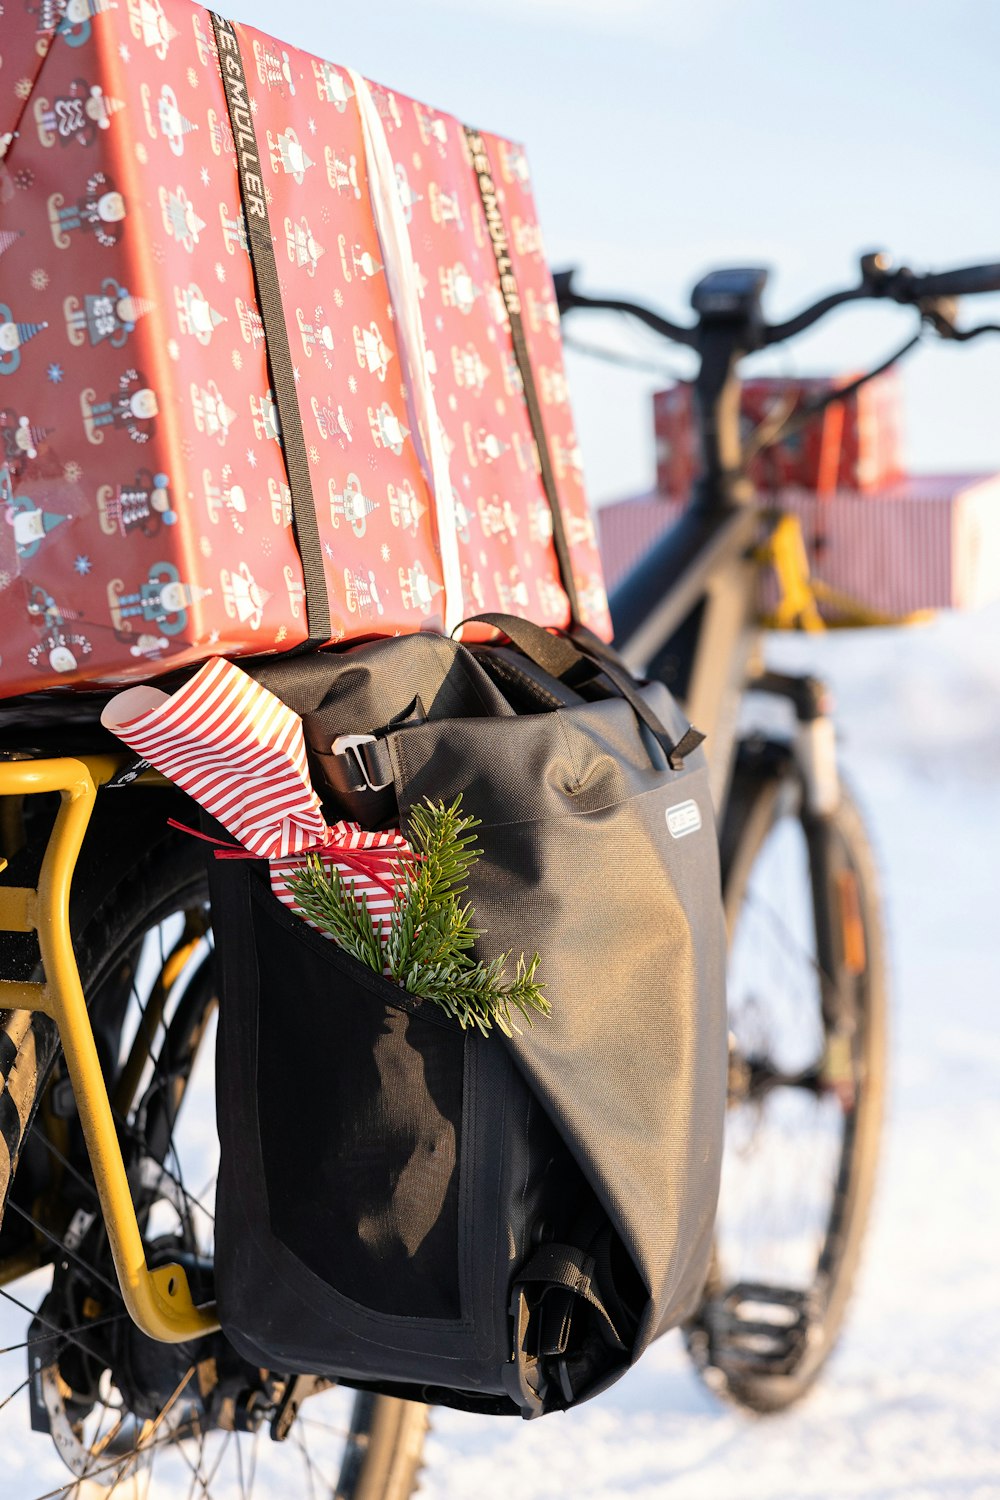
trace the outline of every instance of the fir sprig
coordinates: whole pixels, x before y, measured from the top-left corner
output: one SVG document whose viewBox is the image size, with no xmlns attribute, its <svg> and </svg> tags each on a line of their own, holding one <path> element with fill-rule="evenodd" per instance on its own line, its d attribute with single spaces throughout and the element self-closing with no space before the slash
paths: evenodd
<svg viewBox="0 0 1000 1500">
<path fill-rule="evenodd" d="M 351 886 L 334 867 L 326 871 L 318 857 L 311 856 L 302 870 L 290 876 L 288 882 L 298 909 L 364 965 L 395 980 L 412 995 L 436 1004 L 465 1028 L 474 1025 L 485 1035 L 495 1025 L 508 1037 L 517 1031 L 512 1010 L 532 1024 L 532 1012 L 548 1016 L 551 1008 L 536 977 L 540 960 L 537 952 L 529 961 L 520 955 L 512 981 L 505 975 L 512 953 L 487 961 L 474 959 L 471 950 L 483 931 L 473 926 L 474 908 L 458 899 L 467 893 L 469 872 L 483 851 L 476 847 L 474 832 L 480 820 L 462 813 L 460 796 L 447 808 L 443 802 L 414 806 L 410 818 L 410 845 L 418 858 L 403 865 L 405 879 L 396 889 L 391 914 L 380 935 L 363 896 L 356 900 Z"/>
</svg>

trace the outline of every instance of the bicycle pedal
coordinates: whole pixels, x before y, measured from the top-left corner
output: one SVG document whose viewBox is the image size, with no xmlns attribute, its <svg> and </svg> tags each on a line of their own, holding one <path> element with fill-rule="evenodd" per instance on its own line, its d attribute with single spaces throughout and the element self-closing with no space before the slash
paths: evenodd
<svg viewBox="0 0 1000 1500">
<path fill-rule="evenodd" d="M 729 1375 L 785 1375 L 797 1366 L 806 1348 L 815 1313 L 815 1296 L 799 1290 L 743 1281 L 705 1307 L 703 1318 L 709 1341 L 708 1361 Z"/>
</svg>

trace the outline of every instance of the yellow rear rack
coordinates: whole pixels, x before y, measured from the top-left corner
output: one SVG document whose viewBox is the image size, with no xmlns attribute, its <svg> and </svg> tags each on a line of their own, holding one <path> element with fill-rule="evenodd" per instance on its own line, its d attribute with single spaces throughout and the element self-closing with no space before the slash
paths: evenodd
<svg viewBox="0 0 1000 1500">
<path fill-rule="evenodd" d="M 40 1011 L 51 1017 L 57 1026 L 95 1180 L 123 1299 L 130 1316 L 145 1334 L 165 1342 L 182 1342 L 215 1331 L 219 1326 L 214 1305 L 195 1307 L 184 1268 L 175 1264 L 149 1269 L 73 948 L 69 917 L 70 889 L 75 867 L 97 797 L 97 788 L 121 768 L 121 758 L 109 755 L 5 762 L 0 765 L 0 798 L 58 792 L 62 800 L 42 863 L 37 889 L 0 886 L 0 930 L 37 933 L 44 975 L 42 983 L 0 980 L 0 1008 Z"/>
</svg>

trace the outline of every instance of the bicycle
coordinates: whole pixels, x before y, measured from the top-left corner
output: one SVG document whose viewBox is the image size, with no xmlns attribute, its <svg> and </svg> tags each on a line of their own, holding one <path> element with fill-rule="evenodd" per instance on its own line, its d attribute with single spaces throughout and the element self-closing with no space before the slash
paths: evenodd
<svg viewBox="0 0 1000 1500">
<path fill-rule="evenodd" d="M 29 1377 L 0 1400 L 0 1409 L 26 1389 L 32 1429 L 50 1436 L 70 1474 L 50 1495 L 97 1493 L 181 1476 L 200 1493 L 252 1493 L 269 1459 L 296 1449 L 310 1491 L 360 1500 L 405 1500 L 417 1482 L 428 1412 L 420 1405 L 295 1374 L 251 1369 L 222 1339 L 211 1311 L 212 1160 L 199 1114 L 215 1001 L 204 861 L 197 843 L 167 826 L 168 815 L 190 823 L 183 796 L 153 774 L 132 781 L 97 724 L 100 700 L 36 698 L 0 703 L 0 1206 L 0 1295 L 30 1321 L 26 1338 L 3 1352 L 27 1356 Z M 697 350 L 704 470 L 691 510 L 612 599 L 617 643 L 631 665 L 665 679 L 709 738 L 731 944 L 730 1128 L 714 1263 L 703 1301 L 685 1334 L 696 1367 L 713 1388 L 756 1410 L 778 1410 L 802 1395 L 823 1367 L 843 1319 L 873 1186 L 883 1087 L 885 1003 L 877 882 L 861 819 L 839 786 L 822 684 L 763 671 L 758 654 L 757 576 L 774 564 L 786 597 L 814 598 L 776 519 L 755 503 L 744 476 L 738 417 L 739 361 L 755 348 L 792 336 L 841 303 L 870 295 L 912 304 L 936 331 L 961 338 L 943 297 L 1000 288 L 1000 265 L 922 278 L 867 258 L 859 287 L 823 299 L 794 320 L 768 328 L 761 313 L 762 271 L 713 272 L 694 289 L 697 324 L 685 330 L 636 303 L 580 297 L 566 274 L 556 279 L 562 308 L 615 307 Z M 763 1256 L 760 1208 L 784 1161 L 782 1130 L 817 1136 L 815 1162 L 789 1184 L 787 1209 L 800 1214 Z M 737 711 L 747 691 L 775 694 L 792 705 L 798 728 L 790 742 L 738 739 Z M 800 966 L 788 993 L 759 996 L 748 966 L 771 942 Z M 801 844 L 795 884 L 806 934 L 789 942 L 792 908 L 767 897 L 772 866 L 786 871 L 785 841 Z M 755 1179 L 741 1161 L 769 1135 L 778 1150 Z M 37 1308 L 7 1289 L 19 1279 L 49 1275 Z M 770 1018 L 764 1006 L 777 997 L 787 1004 Z"/>
<path fill-rule="evenodd" d="M 1000 326 L 957 327 L 956 297 L 1000 290 L 1000 264 L 921 276 L 873 253 L 861 258 L 858 285 L 824 297 L 788 321 L 769 325 L 763 317 L 764 268 L 734 268 L 710 272 L 692 290 L 695 326 L 683 327 L 634 301 L 580 296 L 569 272 L 556 278 L 560 310 L 599 309 L 628 313 L 666 339 L 693 349 L 701 358 L 693 384 L 700 431 L 702 470 L 686 512 L 616 590 L 611 600 L 616 646 L 634 671 L 664 680 L 704 732 L 720 826 L 723 890 L 730 950 L 727 984 L 730 1025 L 729 1115 L 713 1264 L 701 1306 L 684 1333 L 695 1368 L 713 1390 L 758 1413 L 781 1411 L 807 1393 L 833 1350 L 845 1316 L 873 1195 L 885 1084 L 887 995 L 877 872 L 861 815 L 839 779 L 826 689 L 819 680 L 767 671 L 760 648 L 761 623 L 822 630 L 824 606 L 845 626 L 900 624 L 810 579 L 799 522 L 759 501 L 745 475 L 748 461 L 895 365 L 916 346 L 925 325 L 942 337 L 966 342 Z M 918 312 L 919 331 L 878 366 L 746 435 L 741 432 L 739 367 L 745 356 L 795 337 L 841 305 L 865 299 L 891 300 Z M 785 741 L 738 737 L 739 708 L 747 692 L 783 699 L 792 709 L 796 730 Z M 757 589 L 761 568 L 773 568 L 780 598 L 776 609 L 762 622 Z M 801 970 L 792 983 L 761 974 L 774 953 Z"/>
</svg>

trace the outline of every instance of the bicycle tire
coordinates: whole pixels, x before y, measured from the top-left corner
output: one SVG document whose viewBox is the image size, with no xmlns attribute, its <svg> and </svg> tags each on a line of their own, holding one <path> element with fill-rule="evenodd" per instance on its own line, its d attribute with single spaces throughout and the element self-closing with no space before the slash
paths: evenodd
<svg viewBox="0 0 1000 1500">
<path fill-rule="evenodd" d="M 822 1238 L 807 1285 L 789 1288 L 787 1330 L 778 1324 L 772 1337 L 760 1319 L 762 1308 L 771 1315 L 779 1300 L 753 1296 L 767 1287 L 736 1263 L 737 1256 L 724 1242 L 727 1187 L 724 1173 L 712 1269 L 701 1307 L 684 1331 L 687 1348 L 700 1375 L 716 1393 L 760 1414 L 781 1411 L 803 1397 L 820 1375 L 841 1333 L 863 1247 L 876 1178 L 885 1087 L 887 1004 L 883 933 L 877 870 L 862 817 L 846 790 L 829 822 L 832 876 L 846 871 L 856 893 L 855 913 L 863 931 L 864 964 L 860 973 L 846 975 L 842 911 L 832 920 L 840 982 L 851 983 L 857 1025 L 850 1046 L 853 1101 L 849 1109 L 841 1102 L 843 1134 Z M 776 745 L 744 747 L 738 760 L 721 840 L 724 896 L 731 963 L 729 978 L 731 1014 L 739 1002 L 739 976 L 733 974 L 737 938 L 755 876 L 776 836 L 794 825 L 806 854 L 815 937 L 818 904 L 835 900 L 828 880 L 824 891 L 815 864 L 813 835 L 817 823 L 804 807 L 802 785 L 789 752 Z M 766 1219 L 766 1204 L 755 1204 L 758 1228 Z M 752 1309 L 741 1326 L 738 1307 Z M 791 1334 L 793 1314 L 803 1318 Z M 789 1090 L 775 1087 L 772 1099 Z M 828 1047 L 827 1025 L 819 1018 Z M 727 1154 L 731 1126 L 727 1119 Z"/>
<path fill-rule="evenodd" d="M 75 932 L 74 943 L 88 1004 L 143 939 L 172 913 L 208 903 L 203 853 L 194 841 L 168 832 L 157 840 L 119 882 L 112 878 L 94 911 L 92 900 L 85 924 Z M 338 1500 L 408 1500 L 418 1485 L 424 1439 L 428 1426 L 428 1409 L 423 1405 L 386 1396 L 356 1391 L 336 1486 L 328 1492 Z M 197 1015 L 180 1016 L 180 1004 L 175 1019 L 184 1035 L 173 1034 L 174 1022 L 166 1027 L 163 1046 L 169 1052 L 173 1067 L 181 1060 L 186 1038 L 200 1022 Z M 23 1144 L 28 1147 L 47 1082 L 61 1055 L 59 1048 L 38 1080 Z M 115 851 L 98 851 L 93 867 L 107 871 Z M 16 1189 L 17 1177 L 13 1173 L 9 1187 Z"/>
</svg>

